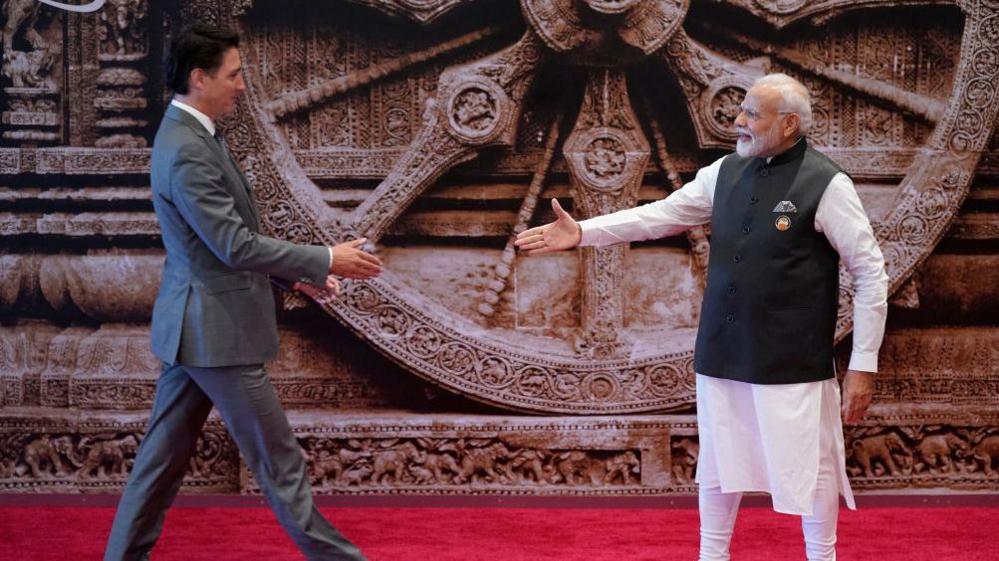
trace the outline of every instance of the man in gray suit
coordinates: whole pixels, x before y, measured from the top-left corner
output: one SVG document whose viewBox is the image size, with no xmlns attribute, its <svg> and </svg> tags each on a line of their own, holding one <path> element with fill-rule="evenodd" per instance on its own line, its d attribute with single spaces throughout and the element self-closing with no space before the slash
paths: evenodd
<svg viewBox="0 0 999 561">
<path fill-rule="evenodd" d="M 315 298 L 336 297 L 340 288 L 334 275 L 357 279 L 371 278 L 381 271 L 381 261 L 360 249 L 364 239 L 328 247 L 298 245 L 259 234 L 259 217 L 251 188 L 214 128 L 216 119 L 233 111 L 238 96 L 245 89 L 236 33 L 200 24 L 183 31 L 174 45 L 167 78 L 175 94 L 153 143 L 151 177 L 153 200 L 167 254 L 161 286 L 152 315 L 152 350 L 164 362 L 147 431 L 116 514 L 104 560 L 146 560 L 161 531 L 166 510 L 176 496 L 200 431 L 212 407 L 216 407 L 285 531 L 310 560 L 364 560 L 359 550 L 339 533 L 315 508 L 302 454 L 262 363 L 276 356 L 278 346 L 272 281 L 304 292 Z"/>
</svg>

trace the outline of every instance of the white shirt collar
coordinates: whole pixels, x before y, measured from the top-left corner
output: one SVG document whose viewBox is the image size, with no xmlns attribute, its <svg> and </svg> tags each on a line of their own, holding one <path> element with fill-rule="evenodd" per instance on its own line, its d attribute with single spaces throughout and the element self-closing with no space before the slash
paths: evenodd
<svg viewBox="0 0 999 561">
<path fill-rule="evenodd" d="M 183 103 L 175 99 L 171 99 L 171 104 L 187 112 L 195 118 L 207 130 L 210 135 L 215 136 L 215 127 L 213 121 L 208 116 L 191 106 Z"/>
</svg>

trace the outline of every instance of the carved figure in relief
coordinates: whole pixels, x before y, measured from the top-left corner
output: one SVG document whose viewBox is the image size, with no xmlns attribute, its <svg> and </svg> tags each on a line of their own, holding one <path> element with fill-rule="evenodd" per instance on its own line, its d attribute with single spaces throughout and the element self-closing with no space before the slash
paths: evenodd
<svg viewBox="0 0 999 561">
<path fill-rule="evenodd" d="M 986 437 L 976 444 L 972 450 L 972 456 L 976 461 L 980 463 L 985 474 L 990 477 L 995 474 L 996 461 L 999 461 L 999 435 L 994 434 Z"/>
<path fill-rule="evenodd" d="M 17 88 L 33 87 L 54 90 L 55 84 L 51 75 L 53 64 L 57 62 L 60 51 L 59 46 L 54 44 L 30 52 L 12 51 L 6 54 L 3 62 L 2 74 L 12 80 L 12 85 Z"/>
<path fill-rule="evenodd" d="M 913 472 L 919 472 L 925 469 L 933 473 L 940 471 L 945 473 L 949 472 L 955 467 L 960 465 L 960 461 L 966 454 L 968 450 L 968 443 L 957 435 L 948 433 L 925 436 L 916 446 L 915 451 L 917 458 L 913 468 Z"/>
<path fill-rule="evenodd" d="M 465 447 L 460 463 L 460 470 L 456 478 L 456 482 L 463 483 L 474 480 L 477 475 L 484 475 L 487 481 L 493 483 L 501 482 L 501 477 L 509 480 L 506 466 L 502 463 L 511 455 L 509 449 L 500 441 L 484 447 Z"/>
<path fill-rule="evenodd" d="M 887 310 L 888 279 L 883 255 L 853 183 L 837 164 L 811 147 L 806 137 L 812 122 L 810 93 L 802 83 L 786 74 L 772 74 L 758 79 L 748 91 L 733 122 L 738 133 L 735 152 L 698 171 L 694 179 L 662 200 L 577 222 L 552 199 L 556 221 L 520 232 L 514 245 L 532 255 L 577 248 L 609 246 L 681 233 L 698 226 L 711 225 L 710 261 L 694 355 L 700 445 L 713 447 L 697 464 L 700 504 L 724 516 L 702 516 L 702 557 L 726 558 L 740 494 L 722 492 L 724 488 L 743 488 L 750 481 L 767 481 L 761 490 L 771 493 L 775 510 L 803 515 L 806 550 L 810 559 L 832 559 L 840 491 L 853 509 L 853 495 L 848 485 L 838 485 L 833 474 L 843 468 L 846 452 L 836 444 L 842 432 L 841 419 L 855 423 L 864 417 L 873 397 L 874 380 Z M 853 356 L 845 377 L 841 403 L 833 365 L 841 260 L 851 275 L 855 291 Z M 854 455 L 869 474 L 875 461 L 892 473 L 899 472 L 890 452 L 895 437 L 877 436 L 854 443 Z M 560 476 L 571 483 L 595 473 L 576 452 L 567 452 L 556 463 Z M 608 281 L 597 303 L 608 300 L 618 288 Z M 806 248 L 791 264 L 783 249 Z M 800 458 L 817 456 L 817 464 L 802 465 Z M 732 431 L 736 427 L 754 427 L 749 431 Z M 764 446 L 765 442 L 781 442 L 782 446 Z M 737 469 L 721 469 L 721 461 Z"/>
<path fill-rule="evenodd" d="M 633 451 L 628 451 L 621 454 L 616 455 L 606 460 L 605 469 L 605 474 L 603 480 L 603 484 L 612 484 L 616 479 L 620 479 L 621 483 L 625 485 L 630 485 L 635 482 L 634 476 L 640 475 L 640 461 Z"/>
<path fill-rule="evenodd" d="M 373 467 L 372 480 L 376 483 L 386 483 L 399 482 L 407 472 L 407 466 L 413 463 L 422 463 L 426 458 L 425 453 L 420 451 L 413 443 L 407 442 L 399 446 L 386 450 L 375 451 L 372 456 Z"/>
<path fill-rule="evenodd" d="M 82 457 L 81 467 L 77 475 L 82 479 L 86 479 L 93 475 L 107 477 L 114 475 L 126 476 L 128 472 L 128 462 L 133 459 L 138 449 L 138 441 L 134 435 L 128 435 L 122 438 L 101 440 L 92 443 L 85 437 L 80 443 L 79 448 L 87 451 Z"/>
<path fill-rule="evenodd" d="M 51 90 L 57 89 L 50 73 L 61 55 L 61 45 L 45 40 L 36 28 L 38 24 L 38 3 L 32 0 L 8 0 L 3 6 L 5 19 L 2 31 L 3 53 L 0 69 L 0 73 L 11 80 L 14 87 L 19 88 L 33 87 Z M 31 50 L 27 51 L 14 50 L 13 40 L 23 27 L 24 41 L 30 45 Z"/>
<path fill-rule="evenodd" d="M 25 446 L 22 457 L 24 462 L 28 467 L 30 473 L 33 478 L 39 478 L 51 475 L 59 477 L 66 475 L 66 470 L 62 460 L 64 456 L 70 463 L 74 463 L 72 439 L 68 436 L 62 436 L 54 438 L 47 434 L 43 434 L 39 437 Z"/>
<path fill-rule="evenodd" d="M 606 468 L 604 462 L 592 457 L 584 451 L 578 450 L 571 450 L 554 455 L 554 464 L 556 473 L 552 479 L 552 483 L 564 482 L 569 485 L 580 485 L 588 483 L 592 485 L 601 485 L 605 482 Z"/>
<path fill-rule="evenodd" d="M 322 451 L 319 456 L 313 459 L 311 469 L 312 480 L 316 482 L 329 481 L 339 481 L 344 471 L 344 466 L 340 459 L 326 451 Z"/>
<path fill-rule="evenodd" d="M 106 9 L 101 12 L 101 18 L 104 25 L 102 30 L 108 42 L 108 47 L 113 47 L 105 49 L 115 54 L 121 54 L 138 51 L 141 47 L 140 43 L 142 35 L 138 23 L 145 18 L 147 9 L 146 0 L 108 0 Z"/>
<path fill-rule="evenodd" d="M 341 485 L 348 487 L 354 485 L 360 486 L 371 476 L 373 469 L 371 465 L 366 463 L 351 467 L 345 471 L 344 471 L 339 481 Z"/>
<path fill-rule="evenodd" d="M 7 56 L 13 52 L 13 39 L 23 26 L 25 29 L 25 40 L 36 49 L 40 49 L 44 47 L 45 42 L 35 28 L 38 17 L 38 11 L 40 4 L 35 0 L 6 0 L 1 7 L 4 17 L 4 24 L 2 30 L 3 55 Z"/>
<path fill-rule="evenodd" d="M 719 91 L 712 100 L 711 108 L 712 112 L 712 117 L 718 124 L 724 128 L 734 128 L 734 124 L 741 110 L 741 103 L 746 92 L 730 87 Z"/>
<path fill-rule="evenodd" d="M 461 473 L 462 469 L 452 455 L 447 453 L 427 453 L 422 466 L 433 473 L 434 480 L 440 483 L 448 483 L 452 481 L 454 477 Z"/>
<path fill-rule="evenodd" d="M 431 484 L 437 482 L 432 471 L 421 466 L 417 465 L 410 465 L 409 471 L 413 478 L 415 484 Z"/>
<path fill-rule="evenodd" d="M 460 93 L 454 103 L 455 121 L 462 127 L 477 132 L 487 129 L 497 118 L 495 103 L 488 92 L 477 88 L 470 88 Z"/>
<path fill-rule="evenodd" d="M 545 467 L 545 460 L 548 455 L 545 451 L 525 448 L 517 451 L 509 465 L 510 471 L 516 475 L 518 482 L 524 483 L 525 482 L 539 484 L 551 481 L 551 476 L 552 470 L 550 466 Z"/>
<path fill-rule="evenodd" d="M 907 451 L 901 437 L 891 431 L 883 434 L 859 438 L 853 441 L 851 445 L 853 457 L 859 465 L 865 477 L 876 477 L 876 465 L 880 464 L 886 473 L 895 476 L 901 475 L 901 471 L 893 458 L 893 453 L 903 454 Z"/>
<path fill-rule="evenodd" d="M 672 461 L 671 470 L 675 481 L 679 483 L 692 483 L 694 479 L 697 462 L 699 454 L 699 445 L 697 441 L 689 438 L 682 438 L 672 446 Z"/>
<path fill-rule="evenodd" d="M 613 138 L 597 138 L 591 145 L 585 154 L 584 161 L 587 170 L 598 179 L 608 179 L 619 175 L 623 173 L 627 157 L 622 146 Z"/>
<path fill-rule="evenodd" d="M 196 450 L 192 455 L 190 459 L 188 469 L 192 477 L 197 478 L 201 478 L 209 475 L 212 467 L 211 462 L 213 455 L 207 448 L 199 451 Z"/>
</svg>

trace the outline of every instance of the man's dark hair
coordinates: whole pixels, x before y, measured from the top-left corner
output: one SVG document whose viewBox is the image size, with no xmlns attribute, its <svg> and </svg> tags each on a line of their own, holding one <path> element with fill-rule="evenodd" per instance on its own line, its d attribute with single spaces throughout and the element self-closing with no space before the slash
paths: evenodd
<svg viewBox="0 0 999 561">
<path fill-rule="evenodd" d="M 189 77 L 192 70 L 199 68 L 212 75 L 221 65 L 224 53 L 230 49 L 239 46 L 239 37 L 236 32 L 220 27 L 198 23 L 185 28 L 174 41 L 167 63 L 167 84 L 175 93 L 186 95 L 189 91 Z"/>
</svg>

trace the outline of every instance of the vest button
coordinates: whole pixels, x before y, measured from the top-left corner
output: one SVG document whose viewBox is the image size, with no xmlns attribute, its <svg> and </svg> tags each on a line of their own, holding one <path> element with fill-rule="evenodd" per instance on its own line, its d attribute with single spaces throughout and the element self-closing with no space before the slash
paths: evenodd
<svg viewBox="0 0 999 561">
<path fill-rule="evenodd" d="M 752 195 L 750 199 L 750 203 L 753 204 L 757 204 L 759 201 L 759 197 L 756 195 Z"/>
<path fill-rule="evenodd" d="M 742 261 L 742 259 L 741 255 L 738 255 L 738 254 L 733 257 L 733 261 L 736 263 L 738 263 Z"/>
<path fill-rule="evenodd" d="M 728 286 L 728 294 L 732 295 L 736 293 L 737 289 L 735 285 L 733 284 L 732 284 Z"/>
<path fill-rule="evenodd" d="M 749 226 L 746 226 L 742 228 L 742 233 L 747 235 L 750 233 L 751 229 Z"/>
<path fill-rule="evenodd" d="M 769 170 L 767 169 L 763 169 L 759 171 L 761 177 L 767 177 L 769 174 Z"/>
<path fill-rule="evenodd" d="M 735 319 L 734 315 L 730 314 L 726 316 L 726 319 L 727 323 L 734 323 Z"/>
</svg>

